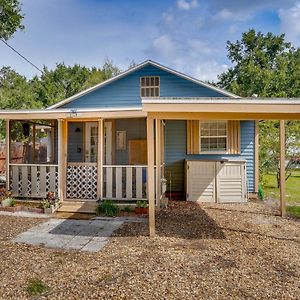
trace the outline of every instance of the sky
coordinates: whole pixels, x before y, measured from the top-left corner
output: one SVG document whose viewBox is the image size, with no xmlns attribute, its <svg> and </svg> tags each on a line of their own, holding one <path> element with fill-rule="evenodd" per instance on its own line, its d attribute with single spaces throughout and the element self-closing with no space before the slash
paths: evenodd
<svg viewBox="0 0 300 300">
<path fill-rule="evenodd" d="M 252 28 L 265 33 L 270 31 L 276 34 L 286 33 L 286 39 L 296 47 L 300 47 L 300 0 L 145 0 L 21 0 L 24 19 L 25 30 L 16 33 L 9 43 L 39 67 L 46 66 L 51 69 L 55 67 L 56 63 L 65 62 L 68 66 L 76 63 L 87 66 L 101 66 L 106 58 L 112 59 L 114 63 L 124 70 L 128 68 L 129 64 L 133 61 L 137 63 L 150 59 L 202 80 L 217 81 L 217 75 L 231 67 L 227 57 L 226 42 L 240 39 L 242 33 Z M 0 67 L 9 66 L 29 78 L 39 73 L 35 69 L 0 42 Z"/>
</svg>

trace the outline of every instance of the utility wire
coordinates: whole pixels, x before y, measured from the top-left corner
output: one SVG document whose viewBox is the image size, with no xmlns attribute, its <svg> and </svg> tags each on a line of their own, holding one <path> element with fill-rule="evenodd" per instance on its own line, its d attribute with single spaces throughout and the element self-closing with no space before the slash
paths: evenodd
<svg viewBox="0 0 300 300">
<path fill-rule="evenodd" d="M 36 69 L 43 74 L 44 74 L 44 71 L 43 71 L 28 59 L 23 55 L 11 46 L 3 39 L 0 40 L 8 47 L 12 50 L 18 55 L 26 61 Z"/>
</svg>

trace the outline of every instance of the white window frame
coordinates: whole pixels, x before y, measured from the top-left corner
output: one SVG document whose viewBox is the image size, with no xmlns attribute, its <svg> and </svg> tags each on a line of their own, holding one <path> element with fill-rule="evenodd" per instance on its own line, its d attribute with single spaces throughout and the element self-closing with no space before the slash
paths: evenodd
<svg viewBox="0 0 300 300">
<path fill-rule="evenodd" d="M 217 120 L 213 121 L 200 121 L 199 124 L 199 150 L 200 154 L 228 154 L 228 121 L 224 120 Z M 226 124 L 226 135 L 224 136 L 202 136 L 201 133 L 201 124 L 206 123 L 217 123 L 219 122 L 225 122 Z M 226 139 L 226 150 L 214 151 L 202 151 L 201 148 L 201 138 L 223 138 L 225 137 Z"/>
<path fill-rule="evenodd" d="M 141 77 L 140 78 L 140 97 L 143 98 L 159 98 L 160 96 L 160 76 L 143 76 Z M 142 96 L 142 89 L 147 89 L 151 90 L 153 87 L 154 89 L 158 88 L 158 96 Z M 146 81 L 146 78 L 149 78 L 149 82 L 151 83 L 151 78 L 158 78 L 158 85 L 156 85 L 142 86 L 142 79 L 145 79 Z M 154 81 L 155 83 L 155 80 Z"/>
</svg>

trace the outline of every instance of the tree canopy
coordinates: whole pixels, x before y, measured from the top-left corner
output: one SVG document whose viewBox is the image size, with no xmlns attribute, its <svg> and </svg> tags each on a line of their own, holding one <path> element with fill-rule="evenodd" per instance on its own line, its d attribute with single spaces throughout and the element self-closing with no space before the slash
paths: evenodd
<svg viewBox="0 0 300 300">
<path fill-rule="evenodd" d="M 0 109 L 6 109 L 45 108 L 103 81 L 119 73 L 120 69 L 110 60 L 107 59 L 101 67 L 94 67 L 90 68 L 76 64 L 73 66 L 67 66 L 63 63 L 57 64 L 54 70 L 50 70 L 46 67 L 43 68 L 43 74 L 39 77 L 37 76 L 30 80 L 8 67 L 3 67 L 0 71 Z"/>
<path fill-rule="evenodd" d="M 23 16 L 21 12 L 21 6 L 19 0 L 0 0 L 0 39 L 8 40 L 8 39 L 12 37 L 15 32 L 20 29 L 23 29 L 24 27 L 22 23 Z"/>
<path fill-rule="evenodd" d="M 228 56 L 233 66 L 219 76 L 219 80 L 218 85 L 223 88 L 227 89 L 241 96 L 250 97 L 254 95 L 261 97 L 299 97 L 300 93 L 300 49 L 293 48 L 290 43 L 285 41 L 285 35 L 275 35 L 271 33 L 264 34 L 253 29 L 242 34 L 241 40 L 233 43 L 228 41 L 227 44 Z"/>
<path fill-rule="evenodd" d="M 218 85 L 240 96 L 249 97 L 256 95 L 259 97 L 300 97 L 300 49 L 292 47 L 290 43 L 285 41 L 285 35 L 275 35 L 271 33 L 263 34 L 252 29 L 242 34 L 241 40 L 233 43 L 228 41 L 227 43 L 228 57 L 231 61 L 233 65 L 225 72 L 220 75 Z M 264 121 L 260 123 L 260 166 L 261 174 L 275 170 L 279 181 L 279 121 Z M 286 154 L 289 159 L 300 156 L 300 125 L 298 121 L 288 121 L 286 128 Z"/>
</svg>

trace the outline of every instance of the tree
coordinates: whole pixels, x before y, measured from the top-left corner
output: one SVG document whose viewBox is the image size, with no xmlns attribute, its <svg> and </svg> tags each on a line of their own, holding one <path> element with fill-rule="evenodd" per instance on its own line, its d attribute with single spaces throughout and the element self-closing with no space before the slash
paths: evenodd
<svg viewBox="0 0 300 300">
<path fill-rule="evenodd" d="M 219 76 L 219 81 L 217 85 L 241 96 L 248 97 L 255 95 L 262 97 L 300 97 L 300 49 L 293 48 L 290 43 L 286 42 L 284 34 L 276 36 L 271 33 L 263 34 L 252 29 L 242 34 L 241 40 L 234 43 L 227 41 L 228 58 L 232 61 L 233 66 Z M 278 121 L 264 121 L 260 123 L 260 166 L 261 174 L 272 171 L 276 171 L 279 183 L 279 125 Z M 286 127 L 286 154 L 288 159 L 292 159 L 300 155 L 300 123 L 295 121 L 289 121 Z M 287 179 L 290 175 L 290 171 L 287 167 Z"/>
<path fill-rule="evenodd" d="M 22 22 L 23 16 L 21 12 L 21 6 L 19 1 L 17 0 L 0 0 L 0 39 L 8 40 L 8 39 L 12 37 L 15 32 L 19 29 L 24 29 L 24 27 L 21 22 Z"/>
</svg>

